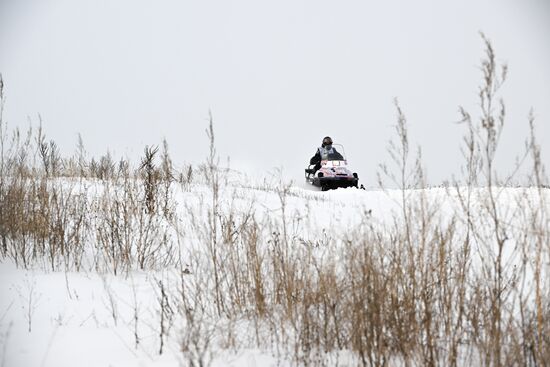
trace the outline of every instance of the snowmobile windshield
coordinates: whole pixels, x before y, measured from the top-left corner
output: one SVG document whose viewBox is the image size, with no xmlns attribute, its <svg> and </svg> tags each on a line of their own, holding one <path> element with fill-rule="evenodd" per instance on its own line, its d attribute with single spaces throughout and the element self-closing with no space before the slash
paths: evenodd
<svg viewBox="0 0 550 367">
<path fill-rule="evenodd" d="M 343 146 L 339 144 L 333 144 L 332 147 L 332 153 L 328 153 L 328 160 L 331 161 L 344 161 L 346 160 Z"/>
</svg>

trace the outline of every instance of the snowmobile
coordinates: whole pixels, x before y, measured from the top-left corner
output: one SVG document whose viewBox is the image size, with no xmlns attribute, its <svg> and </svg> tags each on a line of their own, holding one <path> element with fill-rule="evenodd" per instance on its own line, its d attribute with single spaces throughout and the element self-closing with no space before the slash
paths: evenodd
<svg viewBox="0 0 550 367">
<path fill-rule="evenodd" d="M 323 192 L 332 189 L 354 187 L 358 188 L 358 177 L 357 173 L 353 173 L 348 167 L 345 152 L 343 146 L 339 144 L 333 144 L 341 154 L 341 159 L 333 159 L 334 157 L 329 156 L 327 160 L 322 160 L 320 169 L 316 171 L 314 167 L 316 165 L 309 165 L 309 167 L 305 169 L 305 177 L 307 182 L 317 187 L 320 187 Z"/>
</svg>

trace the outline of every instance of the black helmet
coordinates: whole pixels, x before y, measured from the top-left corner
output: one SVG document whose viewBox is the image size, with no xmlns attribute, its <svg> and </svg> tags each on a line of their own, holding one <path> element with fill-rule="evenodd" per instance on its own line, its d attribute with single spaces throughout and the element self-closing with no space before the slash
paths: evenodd
<svg viewBox="0 0 550 367">
<path fill-rule="evenodd" d="M 328 145 L 332 145 L 333 143 L 332 139 L 330 138 L 332 137 L 326 136 L 327 137 L 323 138 L 322 145 L 322 147 L 324 147 Z"/>
</svg>

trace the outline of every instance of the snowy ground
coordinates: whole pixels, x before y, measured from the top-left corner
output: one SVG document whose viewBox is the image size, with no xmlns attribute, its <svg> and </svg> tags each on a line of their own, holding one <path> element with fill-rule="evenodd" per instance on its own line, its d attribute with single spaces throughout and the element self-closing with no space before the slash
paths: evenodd
<svg viewBox="0 0 550 367">
<path fill-rule="evenodd" d="M 171 293 L 178 293 L 179 272 L 169 268 L 152 271 L 132 271 L 119 275 L 89 271 L 50 271 L 40 268 L 26 270 L 16 267 L 12 261 L 6 259 L 0 263 L 0 366 L 164 366 L 187 365 L 191 359 L 182 348 L 182 339 L 186 326 L 176 319 L 164 337 L 160 336 L 162 299 L 159 282 Z M 292 185 L 282 201 L 279 191 L 241 184 L 228 187 L 221 192 L 222 212 L 235 208 L 237 213 L 243 213 L 251 207 L 258 218 L 280 222 L 287 219 L 290 234 L 294 242 L 310 243 L 331 242 L 367 222 L 380 226 L 392 226 L 394 217 L 400 213 L 401 191 L 367 191 L 350 189 L 322 192 Z M 269 366 L 293 364 L 284 354 L 268 348 L 261 349 L 254 346 L 252 334 L 247 348 L 247 333 L 253 333 L 246 322 L 228 329 L 244 334 L 234 338 L 240 340 L 236 349 L 230 331 L 226 336 L 224 320 L 208 318 L 204 321 L 216 334 L 204 361 L 212 360 L 212 366 Z M 175 194 L 185 246 L 200 248 L 199 237 L 192 233 L 192 225 L 186 222 L 190 211 L 204 221 L 211 193 L 207 186 L 195 185 L 188 191 L 178 189 Z M 408 191 L 407 195 L 425 196 L 441 218 L 459 207 L 454 189 L 437 188 L 424 191 Z M 505 189 L 499 191 L 500 207 L 512 219 L 530 197 L 536 196 L 535 190 L 523 189 Z M 354 365 L 358 361 L 346 357 L 345 353 L 333 361 L 342 365 Z M 92 192 L 101 191 L 92 184 Z M 328 247 L 333 251 L 341 251 L 336 247 Z M 185 277 L 197 276 L 192 272 Z"/>
<path fill-rule="evenodd" d="M 173 271 L 146 272 L 133 271 L 126 276 L 76 272 L 51 272 L 17 269 L 11 260 L 0 263 L 0 320 L 1 366 L 116 366 L 171 366 L 184 364 L 177 343 L 169 343 L 161 355 L 158 335 L 159 299 L 157 283 L 159 279 L 173 278 Z M 298 216 L 308 223 L 294 230 L 307 241 L 306 228 L 317 230 L 329 228 L 345 229 L 361 220 L 361 210 L 373 208 L 375 212 L 385 213 L 392 204 L 390 199 L 381 192 L 368 192 L 349 189 L 324 193 L 311 189 L 291 187 L 292 195 L 288 199 L 288 212 L 290 216 Z M 259 189 L 235 187 L 227 192 L 226 203 L 238 197 L 237 204 L 241 211 L 252 203 L 261 203 L 256 208 L 261 208 L 266 216 L 280 217 L 281 204 L 277 193 Z M 277 365 L 277 358 L 267 351 L 245 350 L 217 352 L 212 365 L 249 366 Z M 178 201 L 195 205 L 192 210 L 200 211 L 200 198 L 209 194 L 208 187 L 197 186 L 190 192 L 179 192 Z M 135 327 L 135 310 L 137 306 L 139 342 L 136 348 Z M 178 209 L 184 213 L 188 208 L 182 205 Z M 101 188 L 92 187 L 94 193 L 100 192 Z"/>
</svg>

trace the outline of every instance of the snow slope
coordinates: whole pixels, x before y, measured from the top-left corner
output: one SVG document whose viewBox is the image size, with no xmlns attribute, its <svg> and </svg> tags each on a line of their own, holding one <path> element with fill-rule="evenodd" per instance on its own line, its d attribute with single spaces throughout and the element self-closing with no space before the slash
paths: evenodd
<svg viewBox="0 0 550 367">
<path fill-rule="evenodd" d="M 47 266 L 34 265 L 29 269 L 17 268 L 12 259 L 3 258 L 0 265 L 0 366 L 164 366 L 185 365 L 201 360 L 214 366 L 250 366 L 287 365 L 296 363 L 291 357 L 268 343 L 255 343 L 255 329 L 246 318 L 229 319 L 206 313 L 201 320 L 202 332 L 214 334 L 204 352 L 185 347 L 185 335 L 190 332 L 190 325 L 177 316 L 176 305 L 162 305 L 171 299 L 162 295 L 163 290 L 172 295 L 178 294 L 181 278 L 208 277 L 206 273 L 198 274 L 199 266 L 193 263 L 193 254 L 207 251 L 197 223 L 208 223 L 212 207 L 212 188 L 205 184 L 194 184 L 188 190 L 177 186 L 173 192 L 178 231 L 174 230 L 171 238 L 184 254 L 186 271 L 182 275 L 181 268 L 168 266 L 147 270 L 129 270 L 116 275 L 106 270 L 97 271 L 90 267 L 77 272 L 73 269 L 50 271 Z M 349 189 L 321 192 L 302 187 L 243 182 L 232 183 L 220 191 L 219 214 L 228 217 L 234 212 L 237 216 L 252 212 L 263 227 L 285 225 L 292 246 L 304 245 L 322 249 L 318 256 L 338 258 L 344 252 L 345 238 L 356 231 L 367 231 L 377 228 L 391 233 L 392 228 L 400 227 L 403 194 L 413 202 L 425 201 L 441 227 L 461 207 L 456 188 L 442 188 L 402 191 L 368 191 Z M 530 203 L 539 203 L 540 196 L 536 189 L 515 188 L 495 189 L 498 193 L 498 209 L 511 227 L 522 231 L 521 214 Z M 328 364 L 353 365 L 360 362 L 344 351 L 328 357 Z M 487 189 L 473 190 L 472 211 L 482 213 Z M 100 196 L 103 191 L 102 183 L 87 183 L 86 194 L 92 199 Z M 506 261 L 520 261 L 512 243 L 506 250 Z M 472 261 L 477 262 L 483 253 L 472 251 Z M 544 210 L 548 210 L 548 193 L 546 189 Z M 412 212 L 412 223 L 420 225 Z M 465 231 L 464 223 L 459 223 L 459 231 Z"/>
</svg>

